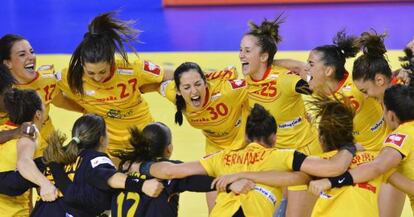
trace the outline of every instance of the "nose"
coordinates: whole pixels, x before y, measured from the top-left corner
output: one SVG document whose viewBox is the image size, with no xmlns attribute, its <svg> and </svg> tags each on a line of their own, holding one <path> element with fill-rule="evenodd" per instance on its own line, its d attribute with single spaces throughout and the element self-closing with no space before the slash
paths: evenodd
<svg viewBox="0 0 414 217">
<path fill-rule="evenodd" d="M 28 57 L 29 57 L 30 60 L 34 60 L 36 56 L 35 53 L 29 53 Z"/>
<path fill-rule="evenodd" d="M 239 54 L 239 58 L 242 59 L 246 56 L 245 55 L 243 51 L 240 51 Z"/>
<path fill-rule="evenodd" d="M 98 75 L 100 74 L 93 76 L 93 80 L 97 82 L 100 82 L 102 79 L 102 75 Z"/>
</svg>

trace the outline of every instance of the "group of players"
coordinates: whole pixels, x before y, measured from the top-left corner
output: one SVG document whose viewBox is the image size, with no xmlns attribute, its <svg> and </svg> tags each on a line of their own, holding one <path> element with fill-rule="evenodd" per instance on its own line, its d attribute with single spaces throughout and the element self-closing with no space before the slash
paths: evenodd
<svg viewBox="0 0 414 217">
<path fill-rule="evenodd" d="M 36 57 L 30 43 L 22 36 L 7 34 L 0 39 L 1 110 L 0 155 L 0 216 L 64 216 L 99 216 L 111 209 L 111 216 L 177 216 L 178 193 L 187 190 L 207 193 L 210 216 L 358 216 L 400 216 L 406 195 L 413 195 L 414 169 L 412 165 L 414 142 L 410 135 L 414 130 L 414 90 L 411 86 L 411 73 L 414 69 L 413 48 L 406 47 L 403 68 L 393 73 L 385 56 L 384 35 L 373 32 L 365 32 L 358 37 L 349 36 L 343 31 L 337 33 L 332 44 L 319 46 L 311 50 L 307 63 L 293 60 L 274 60 L 278 45 L 281 40 L 278 30 L 283 20 L 280 16 L 273 20 L 265 20 L 259 25 L 251 23 L 240 44 L 240 59 L 244 79 L 238 79 L 234 67 L 215 72 L 204 72 L 197 63 L 185 62 L 174 70 L 162 67 L 145 60 L 130 61 L 124 47 L 137 38 L 137 32 L 128 22 L 116 19 L 113 12 L 97 15 L 89 25 L 88 31 L 73 53 L 68 68 L 57 74 L 52 65 L 42 66 L 36 71 Z M 198 161 L 185 163 L 169 160 L 172 153 L 171 133 L 167 125 L 153 120 L 142 93 L 157 91 L 176 105 L 175 123 L 182 125 L 184 117 L 193 128 L 201 129 L 206 139 L 205 157 Z M 69 110 L 84 113 L 74 124 L 69 142 L 65 142 L 65 136 L 55 130 L 48 114 L 50 104 Z M 345 69 L 346 58 L 357 56 L 358 52 L 363 52 L 354 62 L 352 73 Z M 39 199 L 32 209 L 30 188 L 39 188 Z"/>
</svg>

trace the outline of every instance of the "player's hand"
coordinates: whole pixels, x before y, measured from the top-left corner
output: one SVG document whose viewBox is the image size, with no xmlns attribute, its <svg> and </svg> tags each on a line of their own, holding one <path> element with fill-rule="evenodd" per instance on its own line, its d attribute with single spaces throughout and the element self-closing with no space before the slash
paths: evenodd
<svg viewBox="0 0 414 217">
<path fill-rule="evenodd" d="M 230 190 L 235 193 L 238 194 L 246 194 L 251 190 L 255 188 L 255 184 L 253 181 L 246 179 L 240 179 L 240 180 L 233 182 L 230 186 Z"/>
<path fill-rule="evenodd" d="M 42 200 L 46 202 L 50 202 L 56 200 L 56 199 L 58 195 L 58 191 L 56 187 L 50 182 L 46 182 L 46 183 L 40 186 L 40 196 Z"/>
<path fill-rule="evenodd" d="M 319 197 L 320 196 L 322 192 L 326 191 L 332 188 L 331 183 L 327 178 L 323 178 L 325 179 L 314 180 L 309 183 L 309 186 L 308 191 L 315 195 Z"/>
<path fill-rule="evenodd" d="M 142 192 L 144 192 L 147 196 L 152 197 L 158 197 L 160 193 L 161 193 L 164 188 L 163 184 L 156 179 L 148 179 L 150 180 L 145 180 L 143 185 L 142 188 Z"/>
<path fill-rule="evenodd" d="M 216 188 L 216 190 L 221 191 L 226 191 L 226 187 L 227 185 L 232 183 L 236 181 L 241 179 L 242 177 L 239 176 L 239 174 L 228 174 L 230 175 L 226 175 L 219 177 L 215 178 L 211 184 L 211 189 L 214 189 L 214 185 Z"/>
<path fill-rule="evenodd" d="M 19 129 L 19 136 L 23 136 L 34 140 L 38 137 L 39 132 L 36 126 L 36 125 L 31 122 L 23 122 Z"/>
</svg>

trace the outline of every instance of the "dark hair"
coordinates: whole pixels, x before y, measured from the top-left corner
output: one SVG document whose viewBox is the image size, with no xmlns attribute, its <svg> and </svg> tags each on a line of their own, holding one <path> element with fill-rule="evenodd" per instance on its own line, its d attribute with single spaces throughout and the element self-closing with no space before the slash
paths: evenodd
<svg viewBox="0 0 414 217">
<path fill-rule="evenodd" d="M 409 82 L 407 85 L 413 87 L 414 87 L 414 58 L 413 51 L 409 48 L 405 48 L 404 50 L 405 56 L 401 57 L 399 57 L 399 59 L 402 63 L 401 65 L 403 69 L 408 70 Z"/>
<path fill-rule="evenodd" d="M 117 157 L 121 159 L 120 167 L 126 162 L 134 162 L 151 161 L 155 161 L 164 158 L 164 152 L 166 147 L 171 144 L 171 132 L 169 128 L 164 124 L 160 122 L 155 122 L 147 125 L 142 131 L 135 127 L 129 129 L 130 134 L 131 136 L 129 140 L 134 149 L 133 151 L 124 151 L 111 153 L 112 155 Z"/>
<path fill-rule="evenodd" d="M 354 80 L 361 80 L 359 79 L 368 80 L 375 80 L 375 75 L 379 73 L 382 74 L 388 78 L 391 78 L 392 72 L 387 60 L 386 60 L 384 55 L 387 51 L 384 44 L 384 38 L 387 36 L 384 34 L 378 34 L 375 32 L 365 32 L 361 34 L 360 41 L 363 54 L 355 60 L 353 67 L 353 73 L 352 75 Z"/>
<path fill-rule="evenodd" d="M 385 90 L 384 97 L 384 104 L 387 110 L 393 111 L 401 122 L 404 122 L 414 120 L 414 87 L 405 86 L 398 84 Z"/>
<path fill-rule="evenodd" d="M 333 40 L 333 45 L 325 45 L 316 47 L 311 51 L 317 51 L 322 54 L 321 59 L 324 63 L 325 66 L 330 66 L 334 68 L 335 72 L 334 78 L 339 81 L 343 78 L 346 72 L 345 65 L 346 59 L 351 57 L 355 57 L 359 50 L 359 46 L 358 42 L 357 37 L 353 36 L 347 36 L 344 29 L 336 34 Z"/>
<path fill-rule="evenodd" d="M 109 13 L 104 13 L 94 18 L 88 27 L 88 31 L 72 55 L 69 65 L 68 72 L 68 82 L 71 89 L 74 93 L 84 94 L 83 87 L 83 82 L 82 78 L 84 73 L 83 64 L 88 63 L 93 63 L 106 62 L 110 64 L 115 64 L 115 54 L 117 51 L 127 65 L 128 63 L 128 57 L 123 43 L 125 43 L 132 48 L 131 42 L 137 39 L 138 31 L 129 26 L 133 23 L 130 21 L 124 21 L 114 18 L 115 12 L 107 12 Z"/>
<path fill-rule="evenodd" d="M 273 146 L 272 141 L 270 141 L 270 137 L 272 134 L 276 134 L 277 130 L 276 121 L 274 117 L 262 106 L 259 104 L 255 103 L 247 119 L 246 128 L 246 132 L 247 136 L 250 141 L 264 141 L 269 147 Z"/>
<path fill-rule="evenodd" d="M 6 90 L 10 89 L 15 82 L 15 81 L 10 71 L 6 65 L 0 63 L 0 94 L 2 95 Z"/>
<path fill-rule="evenodd" d="M 310 101 L 311 107 L 311 112 L 315 114 L 315 119 L 317 123 L 319 130 L 319 134 L 324 140 L 323 148 L 327 151 L 338 150 L 343 146 L 349 144 L 354 144 L 353 127 L 353 119 L 355 114 L 354 110 L 350 101 L 347 97 L 342 96 L 340 101 L 336 96 L 332 99 L 327 96 L 316 96 Z"/>
<path fill-rule="evenodd" d="M 259 40 L 257 45 L 261 48 L 262 53 L 268 53 L 269 56 L 267 62 L 267 67 L 271 66 L 273 62 L 274 56 L 278 50 L 277 45 L 282 39 L 279 33 L 279 26 L 285 21 L 281 14 L 273 20 L 269 20 L 265 19 L 259 26 L 251 21 L 249 22 L 249 26 L 250 30 L 244 35 L 250 35 L 255 37 Z"/>
<path fill-rule="evenodd" d="M 18 35 L 10 34 L 5 34 L 0 40 L 0 63 L 3 63 L 4 60 L 9 60 L 11 56 L 11 50 L 14 44 L 19 41 L 23 40 L 27 40 L 23 37 Z"/>
<path fill-rule="evenodd" d="M 68 144 L 64 145 L 65 139 L 66 141 L 66 136 L 58 131 L 54 131 L 46 140 L 48 145 L 44 151 L 43 155 L 46 163 L 52 162 L 56 162 L 64 164 L 70 164 L 74 162 L 81 151 L 87 149 L 95 149 L 99 146 L 101 137 L 106 137 L 106 125 L 104 120 L 101 116 L 93 114 L 85 114 L 76 120 L 72 129 L 72 138 Z"/>
<path fill-rule="evenodd" d="M 194 70 L 199 73 L 204 82 L 206 82 L 206 78 L 201 68 L 198 64 L 191 62 L 185 62 L 178 66 L 174 72 L 174 79 L 177 91 L 179 91 L 180 81 L 182 74 L 191 70 Z M 186 104 L 184 98 L 180 95 L 176 94 L 176 106 L 177 110 L 175 114 L 175 123 L 180 125 L 181 126 L 183 122 L 183 116 L 182 111 L 186 109 Z"/>
<path fill-rule="evenodd" d="M 42 111 L 42 102 L 39 96 L 35 90 L 29 89 L 20 89 L 12 88 L 4 94 L 4 104 L 10 120 L 14 123 L 19 125 L 23 123 L 23 122 L 27 122 L 32 121 L 35 115 L 38 110 Z"/>
</svg>

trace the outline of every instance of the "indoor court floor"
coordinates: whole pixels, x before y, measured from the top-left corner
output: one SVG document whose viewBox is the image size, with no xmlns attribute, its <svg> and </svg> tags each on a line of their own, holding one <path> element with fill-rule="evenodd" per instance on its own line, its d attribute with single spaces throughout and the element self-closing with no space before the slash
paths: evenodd
<svg viewBox="0 0 414 217">
<path fill-rule="evenodd" d="M 394 70 L 399 67 L 398 56 L 402 55 L 402 48 L 414 35 L 414 30 L 412 26 L 414 3 L 375 3 L 347 4 L 343 3 L 331 4 L 297 4 L 253 6 L 191 7 L 183 7 L 163 8 L 160 0 L 141 0 L 137 1 L 125 0 L 87 0 L 39 0 L 35 1 L 13 0 L 3 0 L 0 9 L 0 35 L 11 33 L 21 34 L 29 40 L 38 54 L 37 65 L 54 64 L 57 71 L 67 67 L 72 52 L 85 33 L 87 24 L 95 16 L 100 13 L 113 10 L 120 10 L 120 18 L 137 20 L 136 27 L 143 30 L 140 38 L 141 42 L 135 45 L 141 58 L 150 60 L 157 64 L 178 66 L 181 62 L 190 61 L 197 62 L 206 70 L 223 68 L 232 64 L 240 70 L 238 53 L 240 38 L 247 29 L 247 21 L 252 20 L 259 23 L 263 18 L 271 19 L 283 12 L 287 21 L 280 27 L 283 40 L 280 45 L 280 52 L 276 53 L 276 58 L 292 58 L 306 61 L 309 50 L 318 45 L 329 44 L 337 31 L 345 28 L 349 33 L 359 34 L 372 28 L 379 32 L 386 32 L 390 35 L 386 40 L 386 45 L 391 51 L 387 56 Z M 204 152 L 204 138 L 200 131 L 192 128 L 186 122 L 180 127 L 174 124 L 175 107 L 156 92 L 143 95 L 149 103 L 151 112 L 155 119 L 165 123 L 172 129 L 174 150 L 172 159 L 191 161 L 200 159 Z M 179 216 L 188 217 L 198 216 L 203 217 L 208 216 L 205 200 L 205 194 L 183 193 L 180 200 Z M 51 116 L 56 128 L 69 134 L 74 121 L 80 114 L 70 112 L 52 107 Z M 410 206 L 407 202 L 402 217 L 412 217 Z M 348 61 L 347 69 L 351 69 L 352 61 Z"/>
</svg>

